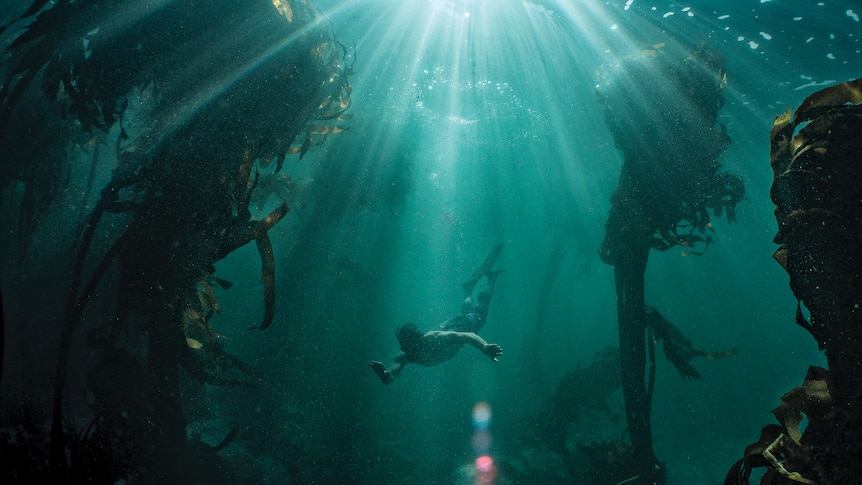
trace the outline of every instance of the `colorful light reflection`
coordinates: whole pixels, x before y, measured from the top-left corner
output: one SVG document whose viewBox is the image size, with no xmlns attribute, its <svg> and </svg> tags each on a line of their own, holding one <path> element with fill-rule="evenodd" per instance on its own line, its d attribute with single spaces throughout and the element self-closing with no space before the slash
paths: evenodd
<svg viewBox="0 0 862 485">
<path fill-rule="evenodd" d="M 472 413 L 472 417 L 474 429 L 489 429 L 492 415 L 490 405 L 484 401 L 480 401 L 473 406 Z"/>
<path fill-rule="evenodd" d="M 493 458 L 489 454 L 492 440 L 491 436 L 490 427 L 492 416 L 491 407 L 487 402 L 481 401 L 473 406 L 472 413 L 473 433 L 472 440 L 472 444 L 474 452 L 477 457 L 475 460 L 475 485 L 490 485 L 494 483 L 496 478 L 497 472 Z"/>
<path fill-rule="evenodd" d="M 477 472 L 484 473 L 492 470 L 494 465 L 493 460 L 490 456 L 486 455 L 481 455 L 483 456 L 478 457 L 475 461 Z"/>
<path fill-rule="evenodd" d="M 475 478 L 474 485 L 492 485 L 495 481 L 497 474 L 497 470 L 493 459 L 488 455 L 482 455 L 475 459 Z"/>
</svg>

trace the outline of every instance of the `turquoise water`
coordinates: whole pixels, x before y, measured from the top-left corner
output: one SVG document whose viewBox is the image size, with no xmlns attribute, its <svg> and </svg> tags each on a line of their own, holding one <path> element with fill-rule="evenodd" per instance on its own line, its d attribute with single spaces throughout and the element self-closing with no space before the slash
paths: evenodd
<svg viewBox="0 0 862 485">
<path fill-rule="evenodd" d="M 769 132 L 774 118 L 823 87 L 859 77 L 862 64 L 861 9 L 849 1 L 800 2 L 770 1 L 709 2 L 444 0 L 335 0 L 314 2 L 332 35 L 349 49 L 353 67 L 349 129 L 332 135 L 301 158 L 288 158 L 281 172 L 293 180 L 289 215 L 270 231 L 276 262 L 276 313 L 270 329 L 248 332 L 264 315 L 260 261 L 255 245 L 245 245 L 215 264 L 216 275 L 234 283 L 230 290 L 214 289 L 222 311 L 209 322 L 223 336 L 222 347 L 261 373 L 254 388 L 208 386 L 184 379 L 182 402 L 188 433 L 214 445 L 235 425 L 242 431 L 220 454 L 249 483 L 481 483 L 473 463 L 478 454 L 488 454 L 498 468 L 490 483 L 549 483 L 575 480 L 560 454 L 531 439 L 536 415 L 567 373 L 589 366 L 605 347 L 618 345 L 613 269 L 596 257 L 622 162 L 595 95 L 598 69 L 647 50 L 690 49 L 702 43 L 726 59 L 725 105 L 718 115 L 732 141 L 721 158 L 724 169 L 743 178 L 747 197 L 737 207 L 737 223 L 714 218 L 715 242 L 702 257 L 685 256 L 679 248 L 651 252 L 645 280 L 646 299 L 704 350 L 740 349 L 727 359 L 693 361 L 703 379 L 683 379 L 659 352 L 652 422 L 656 455 L 667 464 L 669 484 L 716 484 L 756 437 L 783 393 L 800 384 L 809 365 L 826 365 L 813 337 L 794 323 L 795 302 L 785 272 L 772 258 L 776 225 L 770 200 Z M 39 249 L 24 258 L 25 277 L 13 276 L 12 264 L 3 269 L 5 324 L 4 408 L 24 399 L 47 414 L 55 351 L 27 321 L 56 323 L 66 285 L 62 252 L 70 248 L 87 208 L 52 206 L 26 245 Z M 506 243 L 495 267 L 502 270 L 481 337 L 504 348 L 497 364 L 468 347 L 439 367 L 408 366 L 392 385 L 383 386 L 367 365 L 374 359 L 388 364 L 398 351 L 394 328 L 409 321 L 428 331 L 460 311 L 462 286 L 493 245 Z M 625 423 L 597 413 L 566 424 L 570 458 L 578 461 L 576 443 L 620 439 Z M 471 412 L 479 401 L 490 405 L 489 443 L 477 445 Z M 16 248 L 16 219 L 4 218 L 3 248 Z M 70 163 L 71 178 L 56 177 L 73 188 L 89 170 Z M 4 211 L 16 209 L 15 184 L 4 185 Z M 259 201 L 259 213 L 268 214 L 281 201 L 276 196 Z M 610 397 L 613 413 L 622 413 L 622 394 L 618 389 Z M 23 7 L 6 1 L 4 19 L 23 13 Z M 95 185 L 106 183 L 113 167 L 100 165 Z"/>
</svg>

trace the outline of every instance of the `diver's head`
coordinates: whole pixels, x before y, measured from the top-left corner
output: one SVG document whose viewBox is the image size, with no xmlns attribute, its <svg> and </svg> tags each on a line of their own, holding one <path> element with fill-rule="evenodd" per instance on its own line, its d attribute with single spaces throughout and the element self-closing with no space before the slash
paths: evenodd
<svg viewBox="0 0 862 485">
<path fill-rule="evenodd" d="M 420 344 L 423 334 L 414 323 L 407 323 L 397 328 L 396 333 L 396 337 L 402 350 L 407 353 L 418 348 Z"/>
</svg>

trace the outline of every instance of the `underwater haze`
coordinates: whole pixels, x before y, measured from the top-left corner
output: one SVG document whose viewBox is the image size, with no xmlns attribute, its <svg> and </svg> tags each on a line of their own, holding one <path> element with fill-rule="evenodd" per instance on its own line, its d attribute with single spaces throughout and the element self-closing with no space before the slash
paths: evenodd
<svg viewBox="0 0 862 485">
<path fill-rule="evenodd" d="M 668 485 L 718 484 L 768 422 L 782 395 L 802 382 L 810 365 L 827 365 L 814 337 L 796 323 L 797 302 L 775 253 L 769 134 L 775 118 L 825 87 L 859 78 L 862 71 L 862 7 L 850 0 L 694 2 L 627 0 L 255 0 L 244 2 L 56 1 L 28 13 L 31 2 L 0 1 L 3 85 L 0 179 L 3 330 L 0 393 L 0 447 L 9 484 L 56 473 L 56 433 L 65 433 L 67 478 L 76 483 L 98 469 L 97 483 L 447 484 L 622 483 L 599 472 L 624 456 L 629 437 L 617 362 L 619 342 L 615 270 L 598 256 L 626 155 L 619 141 L 645 130 L 693 152 L 707 149 L 656 112 L 639 108 L 638 84 L 613 107 L 629 107 L 630 132 L 613 132 L 601 93 L 628 60 L 686 58 L 691 51 L 711 52 L 724 63 L 714 78 L 723 98 L 716 121 L 730 139 L 717 158 L 721 172 L 738 175 L 746 190 L 731 213 L 711 210 L 708 230 L 686 245 L 651 251 L 644 275 L 644 300 L 683 332 L 700 357 L 689 362 L 699 376 L 685 375 L 657 346 L 651 420 L 655 457 L 666 466 Z M 383 384 L 368 362 L 391 366 L 400 349 L 395 329 L 410 321 L 425 333 L 462 312 L 464 285 L 479 267 L 482 290 L 492 269 L 496 280 L 481 339 L 503 347 L 497 363 L 468 345 L 439 366 L 408 364 L 391 384 Z M 175 446 L 178 472 L 159 470 L 149 458 Z M 648 174 L 667 182 L 667 196 L 695 188 L 672 175 Z M 649 80 L 659 92 L 680 87 L 658 70 Z M 492 268 L 481 267 L 491 249 L 503 243 Z"/>
</svg>

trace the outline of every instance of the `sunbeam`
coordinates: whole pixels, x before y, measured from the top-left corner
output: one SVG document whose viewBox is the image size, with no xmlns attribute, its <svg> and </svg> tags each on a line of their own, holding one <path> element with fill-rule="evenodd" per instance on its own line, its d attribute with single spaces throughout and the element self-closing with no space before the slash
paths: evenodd
<svg viewBox="0 0 862 485">
<path fill-rule="evenodd" d="M 748 485 L 750 467 L 767 469 L 755 478 L 826 483 L 821 467 L 855 462 L 859 431 L 831 423 L 859 405 L 832 412 L 834 388 L 852 405 L 851 372 L 838 388 L 821 376 L 833 342 L 855 357 L 853 339 L 820 339 L 833 292 L 842 296 L 841 326 L 858 301 L 831 269 L 854 269 L 857 230 L 829 237 L 858 221 L 838 213 L 858 214 L 858 172 L 862 11 L 855 0 L 682 2 L 667 0 L 4 0 L 0 13 L 0 240 L 3 316 L 0 334 L 0 481 L 142 483 L 309 483 L 502 485 L 512 483 L 634 483 Z M 825 265 L 798 255 L 823 249 Z M 817 446 L 840 435 L 842 446 Z"/>
</svg>

